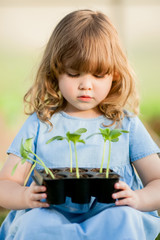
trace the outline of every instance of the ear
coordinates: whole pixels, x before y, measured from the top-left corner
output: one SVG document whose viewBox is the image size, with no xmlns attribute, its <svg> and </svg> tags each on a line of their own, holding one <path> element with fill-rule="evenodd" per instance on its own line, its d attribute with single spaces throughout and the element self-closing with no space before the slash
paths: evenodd
<svg viewBox="0 0 160 240">
<path fill-rule="evenodd" d="M 119 81 L 120 79 L 120 74 L 119 73 L 115 71 L 113 75 L 113 81 Z"/>
</svg>

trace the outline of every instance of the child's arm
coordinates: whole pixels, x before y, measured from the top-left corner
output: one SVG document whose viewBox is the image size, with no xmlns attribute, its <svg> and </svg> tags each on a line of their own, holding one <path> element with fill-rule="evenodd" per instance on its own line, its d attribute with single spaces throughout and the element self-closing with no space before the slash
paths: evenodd
<svg viewBox="0 0 160 240">
<path fill-rule="evenodd" d="M 153 154 L 151 155 L 138 160 L 133 163 L 144 185 L 144 189 L 134 191 L 130 189 L 128 185 L 126 183 L 122 182 L 115 184 L 115 188 L 117 189 L 121 189 L 123 190 L 112 195 L 114 199 L 121 198 L 125 198 L 116 202 L 116 205 L 128 205 L 141 211 L 151 211 L 160 209 L 160 159 L 157 154 Z"/>
<path fill-rule="evenodd" d="M 46 207 L 50 206 L 46 203 L 42 202 L 39 201 L 42 199 L 46 198 L 46 193 L 42 193 L 46 191 L 46 187 L 44 186 L 38 186 L 34 183 L 32 183 L 30 187 L 24 187 L 23 185 L 26 177 L 31 167 L 31 163 L 27 162 L 22 165 L 21 162 L 18 166 L 13 176 L 11 174 L 13 168 L 15 164 L 19 161 L 20 161 L 20 158 L 12 154 L 10 154 L 4 166 L 0 172 L 0 206 L 10 209 L 23 209 L 39 207 Z"/>
</svg>

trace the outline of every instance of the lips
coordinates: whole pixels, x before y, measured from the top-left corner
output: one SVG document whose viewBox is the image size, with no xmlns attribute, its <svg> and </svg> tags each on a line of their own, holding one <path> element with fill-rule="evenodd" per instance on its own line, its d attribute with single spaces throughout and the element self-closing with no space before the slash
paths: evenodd
<svg viewBox="0 0 160 240">
<path fill-rule="evenodd" d="M 83 96 L 79 96 L 78 99 L 82 101 L 91 101 L 92 99 L 92 97 L 87 95 L 81 95 Z"/>
</svg>

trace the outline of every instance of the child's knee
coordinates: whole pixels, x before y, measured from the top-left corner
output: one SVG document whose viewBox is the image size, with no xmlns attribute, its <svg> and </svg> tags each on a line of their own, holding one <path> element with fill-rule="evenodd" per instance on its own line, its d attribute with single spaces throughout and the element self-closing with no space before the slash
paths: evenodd
<svg viewBox="0 0 160 240">
<path fill-rule="evenodd" d="M 76 236 L 74 239 L 77 239 L 77 233 L 76 228 L 73 224 L 67 224 L 71 222 L 60 213 L 54 209 L 48 209 L 36 208 L 38 209 L 33 209 L 27 212 L 22 216 L 21 217 L 21 221 L 20 218 L 19 218 L 13 232 L 9 235 L 11 235 L 16 239 L 22 239 L 26 240 L 31 239 L 36 239 L 34 240 L 45 238 L 51 240 L 53 235 L 57 236 L 59 237 L 55 239 L 64 239 L 67 235 L 68 239 L 67 237 L 68 240 L 70 235 L 72 239 L 72 235 Z"/>
</svg>

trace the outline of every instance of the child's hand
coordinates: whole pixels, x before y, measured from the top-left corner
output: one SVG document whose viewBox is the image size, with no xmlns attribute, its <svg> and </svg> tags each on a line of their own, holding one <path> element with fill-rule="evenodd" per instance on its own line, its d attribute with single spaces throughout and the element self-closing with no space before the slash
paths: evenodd
<svg viewBox="0 0 160 240">
<path fill-rule="evenodd" d="M 116 183 L 114 187 L 116 188 L 114 189 L 120 190 L 120 191 L 113 194 L 112 193 L 112 197 L 113 199 L 117 199 L 115 203 L 115 204 L 119 206 L 122 205 L 127 205 L 132 207 L 136 209 L 138 209 L 138 207 L 140 200 L 138 194 L 137 195 L 136 191 L 131 190 L 131 188 L 124 182 L 120 181 Z"/>
<path fill-rule="evenodd" d="M 26 205 L 27 203 L 28 208 L 36 208 L 45 207 L 49 207 L 49 204 L 45 202 L 41 202 L 40 200 L 45 199 L 47 198 L 47 194 L 45 193 L 46 189 L 46 187 L 44 186 L 39 186 L 35 184 L 37 183 L 33 182 L 32 183 L 30 186 L 31 187 L 26 187 L 24 194 Z"/>
</svg>

